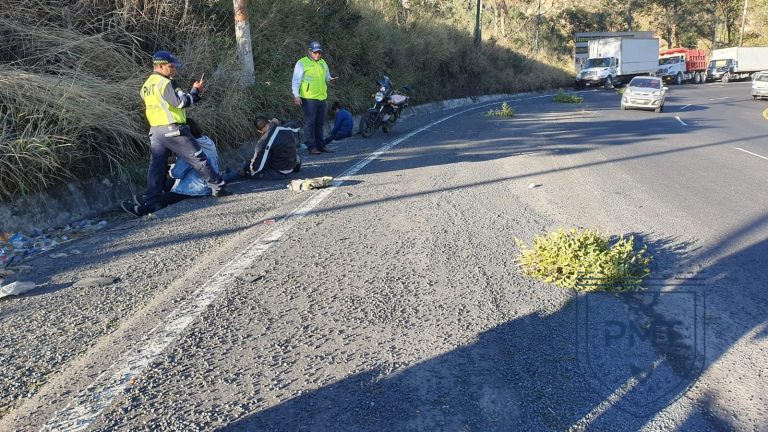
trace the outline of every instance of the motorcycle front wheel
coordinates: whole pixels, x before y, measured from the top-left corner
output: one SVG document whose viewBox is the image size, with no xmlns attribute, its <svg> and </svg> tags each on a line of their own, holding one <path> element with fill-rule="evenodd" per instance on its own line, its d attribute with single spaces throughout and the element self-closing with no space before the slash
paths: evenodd
<svg viewBox="0 0 768 432">
<path fill-rule="evenodd" d="M 364 113 L 361 117 L 359 125 L 359 132 L 362 137 L 367 138 L 373 135 L 374 129 L 375 117 L 371 111 Z"/>
</svg>

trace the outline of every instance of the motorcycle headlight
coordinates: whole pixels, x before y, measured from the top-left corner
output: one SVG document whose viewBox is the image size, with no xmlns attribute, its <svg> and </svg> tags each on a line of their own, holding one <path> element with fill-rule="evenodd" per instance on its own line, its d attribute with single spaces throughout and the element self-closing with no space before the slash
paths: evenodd
<svg viewBox="0 0 768 432">
<path fill-rule="evenodd" d="M 375 100 L 376 102 L 380 102 L 382 101 L 384 97 L 384 93 L 380 91 L 375 94 Z"/>
</svg>

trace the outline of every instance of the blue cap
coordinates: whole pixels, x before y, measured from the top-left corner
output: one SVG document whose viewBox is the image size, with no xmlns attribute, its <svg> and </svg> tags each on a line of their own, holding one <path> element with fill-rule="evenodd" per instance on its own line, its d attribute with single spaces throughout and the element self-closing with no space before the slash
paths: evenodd
<svg viewBox="0 0 768 432">
<path fill-rule="evenodd" d="M 324 50 L 323 49 L 320 43 L 316 41 L 312 41 L 314 42 L 310 42 L 309 46 L 309 50 L 313 52 L 321 52 Z"/>
<path fill-rule="evenodd" d="M 182 65 L 175 56 L 168 51 L 161 50 L 154 53 L 153 58 L 153 64 L 155 65 L 168 64 L 172 64 L 177 67 L 179 67 Z"/>
</svg>

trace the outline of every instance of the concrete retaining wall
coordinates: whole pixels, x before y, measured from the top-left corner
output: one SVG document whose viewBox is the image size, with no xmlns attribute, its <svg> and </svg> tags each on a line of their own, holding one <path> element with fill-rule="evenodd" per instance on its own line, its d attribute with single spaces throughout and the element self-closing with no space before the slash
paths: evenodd
<svg viewBox="0 0 768 432">
<path fill-rule="evenodd" d="M 131 191 L 128 185 L 119 183 L 115 178 L 88 179 L 77 183 L 56 186 L 46 191 L 21 198 L 10 203 L 0 203 L 0 232 L 29 232 L 34 228 L 44 229 L 49 228 L 62 227 L 72 222 L 90 218 L 96 218 L 100 214 L 118 207 L 121 201 L 131 196 Z"/>
</svg>

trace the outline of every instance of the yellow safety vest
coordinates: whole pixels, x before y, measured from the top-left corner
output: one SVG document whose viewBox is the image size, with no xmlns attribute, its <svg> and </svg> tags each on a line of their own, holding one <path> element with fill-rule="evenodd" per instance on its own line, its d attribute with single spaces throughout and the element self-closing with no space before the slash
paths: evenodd
<svg viewBox="0 0 768 432">
<path fill-rule="evenodd" d="M 163 126 L 173 124 L 186 124 L 186 115 L 184 110 L 175 106 L 168 102 L 164 95 L 176 97 L 170 79 L 158 73 L 153 73 L 144 83 L 141 90 L 141 94 L 145 104 L 145 114 L 150 126 Z"/>
<path fill-rule="evenodd" d="M 300 86 L 299 93 L 300 97 L 306 99 L 327 100 L 327 83 L 326 79 L 328 71 L 328 67 L 324 60 L 314 61 L 307 56 L 298 61 L 303 65 L 304 72 Z"/>
</svg>

